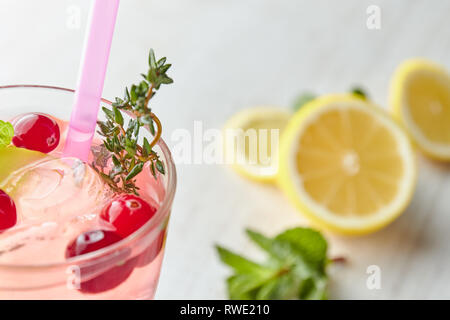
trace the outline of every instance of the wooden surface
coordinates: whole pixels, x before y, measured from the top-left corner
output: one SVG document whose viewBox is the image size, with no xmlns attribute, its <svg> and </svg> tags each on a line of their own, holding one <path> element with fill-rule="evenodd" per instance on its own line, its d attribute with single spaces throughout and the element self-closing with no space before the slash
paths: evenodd
<svg viewBox="0 0 450 320">
<path fill-rule="evenodd" d="M 175 129 L 184 128 L 192 131 L 194 120 L 201 120 L 204 128 L 220 128 L 229 116 L 244 107 L 269 104 L 287 107 L 298 93 L 307 88 L 319 93 L 344 91 L 355 84 L 364 86 L 377 103 L 387 106 L 389 79 L 396 65 L 406 58 L 417 56 L 427 57 L 450 67 L 450 1 L 442 0 L 424 1 L 415 0 L 379 1 L 345 0 L 341 1 L 247 0 L 214 1 L 210 0 L 124 0 L 121 4 L 104 93 L 106 99 L 122 94 L 124 86 L 137 79 L 136 75 L 145 69 L 148 49 L 153 46 L 159 55 L 166 55 L 173 64 L 174 85 L 163 89 L 152 104 L 165 125 L 164 137 L 171 146 L 171 134 Z M 226 167 L 215 165 L 178 165 L 179 184 L 172 215 L 166 253 L 157 298 L 221 299 L 226 297 L 224 280 L 230 271 L 219 263 L 212 245 L 218 243 L 258 258 L 260 252 L 244 237 L 243 228 L 250 227 L 272 235 L 288 227 L 306 224 L 299 213 L 294 210 L 279 191 L 272 187 L 257 185 L 242 179 Z M 450 298 L 450 167 L 419 157 L 420 171 L 417 189 L 413 201 L 402 217 L 386 229 L 367 237 L 345 238 L 327 234 L 333 255 L 346 255 L 348 264 L 330 268 L 330 297 L 338 299 L 395 298 Z M 0 84 L 19 83 L 37 83 L 75 87 L 89 1 L 47 0 L 1 0 L 0 5 Z M 373 4 L 381 7 L 381 30 L 368 30 L 366 8 Z M 375 264 L 381 269 L 381 290 L 368 290 L 366 268 Z M 74 10 L 80 12 L 80 28 L 69 19 Z"/>
</svg>

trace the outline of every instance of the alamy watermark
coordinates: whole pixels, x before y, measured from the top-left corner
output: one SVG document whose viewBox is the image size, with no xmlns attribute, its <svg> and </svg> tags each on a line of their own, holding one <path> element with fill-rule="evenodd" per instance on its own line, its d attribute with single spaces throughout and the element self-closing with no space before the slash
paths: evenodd
<svg viewBox="0 0 450 320">
<path fill-rule="evenodd" d="M 380 290 L 381 288 L 381 268 L 377 265 L 371 265 L 367 267 L 366 272 L 369 276 L 367 278 L 366 283 L 367 289 L 372 290 Z"/>
<path fill-rule="evenodd" d="M 222 130 L 215 128 L 205 129 L 202 121 L 194 121 L 192 131 L 185 129 L 176 129 L 171 133 L 170 138 L 172 155 L 176 164 L 225 164 L 258 165 L 258 170 L 262 170 L 266 173 L 276 172 L 278 168 L 278 153 L 280 138 L 280 129 L 252 129 L 230 128 Z"/>
<path fill-rule="evenodd" d="M 371 5 L 367 7 L 366 12 L 367 15 L 366 26 L 369 30 L 377 30 L 381 29 L 381 9 L 379 6 L 375 5 Z"/>
<path fill-rule="evenodd" d="M 66 274 L 68 275 L 66 283 L 67 288 L 71 290 L 78 290 L 80 289 L 81 281 L 81 271 L 79 266 L 75 265 L 70 265 L 66 270 Z"/>
<path fill-rule="evenodd" d="M 79 6 L 75 5 L 71 5 L 67 7 L 66 12 L 67 16 L 66 21 L 66 27 L 71 30 L 73 30 L 80 29 L 81 25 L 81 9 Z"/>
</svg>

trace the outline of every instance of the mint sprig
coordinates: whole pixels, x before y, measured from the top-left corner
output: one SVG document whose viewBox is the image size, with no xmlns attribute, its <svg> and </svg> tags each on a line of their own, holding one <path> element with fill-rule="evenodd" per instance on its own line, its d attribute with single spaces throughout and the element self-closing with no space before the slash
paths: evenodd
<svg viewBox="0 0 450 320">
<path fill-rule="evenodd" d="M 235 273 L 227 279 L 229 298 L 245 300 L 250 299 L 264 300 L 269 299 L 304 299 L 309 300 L 326 299 L 327 283 L 326 267 L 328 263 L 327 254 L 327 242 L 319 232 L 311 229 L 298 227 L 299 228 L 290 229 L 272 238 L 267 237 L 257 232 L 250 230 L 246 230 L 248 237 L 269 255 L 266 263 L 257 263 L 243 257 L 220 246 L 216 246 L 221 261 L 231 267 Z"/>
<path fill-rule="evenodd" d="M 14 129 L 11 123 L 0 120 L 0 148 L 3 148 L 8 146 L 11 142 L 14 135 Z"/>
</svg>

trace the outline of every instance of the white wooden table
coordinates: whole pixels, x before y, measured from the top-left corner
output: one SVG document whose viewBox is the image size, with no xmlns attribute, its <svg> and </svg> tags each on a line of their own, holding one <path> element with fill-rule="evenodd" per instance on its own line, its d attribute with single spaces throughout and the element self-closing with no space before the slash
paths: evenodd
<svg viewBox="0 0 450 320">
<path fill-rule="evenodd" d="M 307 88 L 319 93 L 344 91 L 356 83 L 368 88 L 371 96 L 377 103 L 386 106 L 390 77 L 396 65 L 408 57 L 424 56 L 450 67 L 450 0 L 399 0 L 395 1 L 327 0 L 305 1 L 283 0 L 230 0 L 226 1 L 196 0 L 122 0 L 104 92 L 107 99 L 122 94 L 124 86 L 134 81 L 146 67 L 148 48 L 153 47 L 159 55 L 166 55 L 173 64 L 174 85 L 163 89 L 152 104 L 165 125 L 164 137 L 170 143 L 171 132 L 178 128 L 193 130 L 193 121 L 202 120 L 204 128 L 220 128 L 227 118 L 243 107 L 265 104 L 287 107 L 298 93 Z M 221 299 L 226 297 L 224 280 L 229 270 L 220 264 L 213 248 L 216 242 L 255 257 L 260 257 L 260 253 L 244 236 L 244 227 L 251 227 L 271 235 L 289 227 L 306 224 L 276 188 L 257 185 L 243 180 L 228 168 L 214 165 L 179 165 L 178 170 L 179 184 L 171 221 L 166 254 L 157 297 L 161 299 Z M 331 298 L 341 299 L 390 298 L 450 298 L 450 165 L 437 164 L 421 157 L 418 187 L 413 201 L 402 217 L 386 229 L 367 237 L 349 238 L 328 235 L 332 254 L 346 255 L 350 263 L 331 268 Z M 75 87 L 84 34 L 89 0 L 1 0 L 0 5 L 0 84 L 19 83 L 37 83 Z M 378 265 L 381 269 L 381 290 L 369 290 L 366 285 L 368 265 Z M 381 30 L 369 30 L 366 25 L 368 5 L 378 5 L 381 10 Z M 72 17 L 80 11 L 80 23 Z"/>
</svg>

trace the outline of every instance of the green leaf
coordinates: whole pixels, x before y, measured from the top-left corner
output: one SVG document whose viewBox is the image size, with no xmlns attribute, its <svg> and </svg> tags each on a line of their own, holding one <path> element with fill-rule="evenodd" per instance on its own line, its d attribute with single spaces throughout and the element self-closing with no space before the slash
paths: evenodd
<svg viewBox="0 0 450 320">
<path fill-rule="evenodd" d="M 164 175 L 165 173 L 165 171 L 163 163 L 158 159 L 155 164 L 156 165 L 156 169 L 162 174 Z"/>
<path fill-rule="evenodd" d="M 150 168 L 152 174 L 155 178 L 156 180 L 156 173 L 155 164 L 152 162 L 151 161 Z"/>
<path fill-rule="evenodd" d="M 155 58 L 155 54 L 153 49 L 150 49 L 149 56 L 149 64 L 150 68 L 155 69 L 157 68 L 157 63 Z"/>
<path fill-rule="evenodd" d="M 296 98 L 293 104 L 293 110 L 296 111 L 300 109 L 302 107 L 307 103 L 315 99 L 316 97 L 316 95 L 310 92 L 305 92 Z"/>
<path fill-rule="evenodd" d="M 351 93 L 357 97 L 358 97 L 364 100 L 368 100 L 368 96 L 366 92 L 360 87 L 354 86 L 350 91 Z"/>
<path fill-rule="evenodd" d="M 105 114 L 107 118 L 108 119 L 112 121 L 114 121 L 114 112 L 105 107 L 102 107 L 102 109 Z"/>
<path fill-rule="evenodd" d="M 3 148 L 8 146 L 11 142 L 14 135 L 14 128 L 11 123 L 0 120 L 0 148 Z"/>
<path fill-rule="evenodd" d="M 149 129 L 151 134 L 154 136 L 156 133 L 156 132 L 153 119 L 150 117 L 149 116 L 149 120 L 148 127 Z"/>
<path fill-rule="evenodd" d="M 304 260 L 320 270 L 323 270 L 326 264 L 327 252 L 327 243 L 323 236 L 318 232 L 309 228 L 303 228 L 300 227 L 288 230 L 282 233 L 275 238 L 276 240 L 290 243 L 295 251 L 296 250 L 298 255 L 302 256 Z"/>
<path fill-rule="evenodd" d="M 162 78 L 161 81 L 162 84 L 169 84 L 173 83 L 173 79 L 169 78 L 171 77 L 166 76 Z"/>
<path fill-rule="evenodd" d="M 269 276 L 273 275 L 276 270 L 256 263 L 249 260 L 226 249 L 220 246 L 216 246 L 217 251 L 222 262 L 233 268 L 237 273 L 242 274 L 252 274 L 262 276 Z"/>
<path fill-rule="evenodd" d="M 269 254 L 273 258 L 279 262 L 283 262 L 287 265 L 295 262 L 298 258 L 294 252 L 291 249 L 289 244 L 281 241 L 277 241 L 273 238 L 269 238 L 255 231 L 247 229 L 249 230 L 246 230 L 247 234 L 251 240 L 255 242 L 258 246 Z"/>
<path fill-rule="evenodd" d="M 301 284 L 303 279 L 297 277 L 292 273 L 288 272 L 280 276 L 278 279 L 276 287 L 273 289 L 271 298 L 275 300 L 286 300 L 299 299 L 299 293 Z"/>
<path fill-rule="evenodd" d="M 257 232 L 247 228 L 246 232 L 250 239 L 254 241 L 257 244 L 264 250 L 270 253 L 272 251 L 273 241 L 273 240 Z"/>
<path fill-rule="evenodd" d="M 146 137 L 144 137 L 143 142 L 143 148 L 145 151 L 147 155 L 148 156 L 151 152 L 152 149 L 149 142 L 148 141 Z"/>
<path fill-rule="evenodd" d="M 165 65 L 160 68 L 160 72 L 163 74 L 167 72 L 168 70 L 172 65 L 173 64 L 167 64 Z"/>
<path fill-rule="evenodd" d="M 128 181 L 132 179 L 142 171 L 144 163 L 140 163 L 134 166 L 134 167 L 126 177 L 125 180 Z"/>
<path fill-rule="evenodd" d="M 222 248 L 219 252 L 222 261 L 233 268 L 235 274 L 227 280 L 230 298 L 237 299 L 326 299 L 327 281 L 325 270 L 327 258 L 327 245 L 326 241 L 319 232 L 308 228 L 294 228 L 285 231 L 275 237 L 269 238 L 255 231 L 247 230 L 248 236 L 261 248 L 268 253 L 269 257 L 267 263 L 263 264 L 256 263 Z"/>
<path fill-rule="evenodd" d="M 130 101 L 133 103 L 135 103 L 138 97 L 136 90 L 137 86 L 133 84 L 131 87 L 130 92 Z"/>
<path fill-rule="evenodd" d="M 308 278 L 304 280 L 300 288 L 299 293 L 299 298 L 305 300 L 323 300 L 327 299 L 327 291 L 326 293 L 327 285 L 327 279 L 324 277 L 316 279 L 312 278 Z"/>
<path fill-rule="evenodd" d="M 121 165 L 120 162 L 114 154 L 112 157 L 113 163 L 115 166 L 119 166 Z"/>
<path fill-rule="evenodd" d="M 125 125 L 124 124 L 124 119 L 121 112 L 120 111 L 117 107 L 113 107 L 114 116 L 115 122 L 121 126 Z"/>
<path fill-rule="evenodd" d="M 136 164 L 136 159 L 133 157 L 132 159 L 129 167 L 131 168 L 135 168 L 134 167 Z"/>
<path fill-rule="evenodd" d="M 149 86 L 147 82 L 145 81 L 141 81 L 139 87 L 140 85 L 140 89 L 142 93 L 142 94 L 146 94 L 149 88 Z"/>
<path fill-rule="evenodd" d="M 273 300 L 275 295 L 275 292 L 277 288 L 279 283 L 279 279 L 278 278 L 274 278 L 270 280 L 269 280 L 261 286 L 261 287 L 257 292 L 255 298 L 257 300 Z"/>
<path fill-rule="evenodd" d="M 130 146 L 125 146 L 125 151 L 126 149 L 127 153 L 133 157 L 134 157 L 136 153 L 136 149 Z"/>
<path fill-rule="evenodd" d="M 257 291 L 259 289 L 266 283 L 271 279 L 269 278 L 251 274 L 237 274 L 232 276 L 227 279 L 227 283 L 229 298 L 233 300 L 251 300 L 256 299 Z"/>
<path fill-rule="evenodd" d="M 166 61 L 166 57 L 161 58 L 159 61 L 158 59 L 157 66 L 159 68 L 160 68 L 164 65 Z"/>
<path fill-rule="evenodd" d="M 103 136 L 108 136 L 110 132 L 109 129 L 105 123 L 101 121 L 98 121 L 97 124 L 99 126 L 100 130 L 100 134 Z"/>
</svg>

